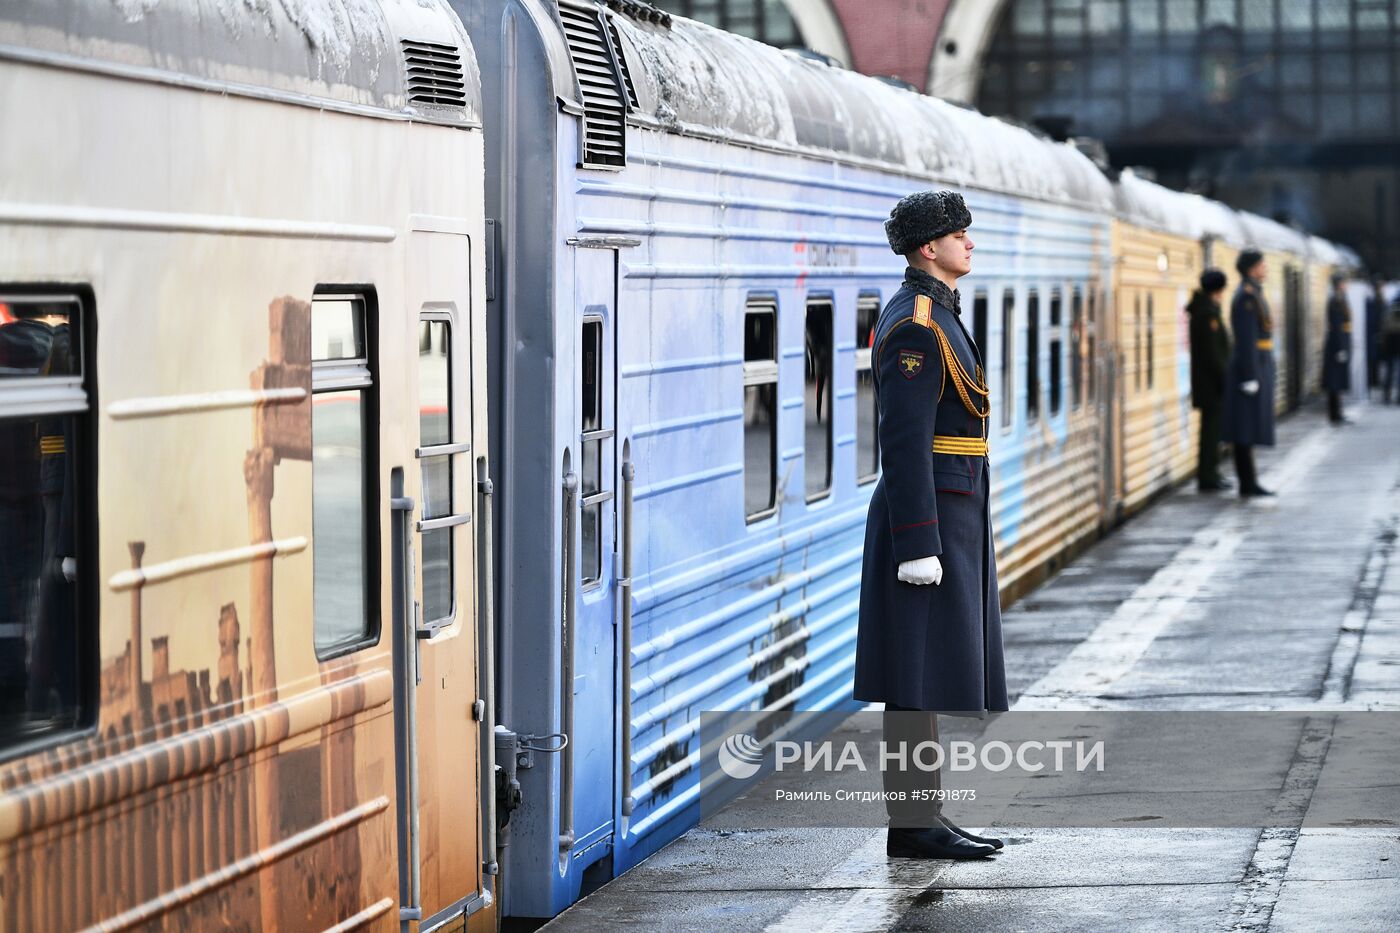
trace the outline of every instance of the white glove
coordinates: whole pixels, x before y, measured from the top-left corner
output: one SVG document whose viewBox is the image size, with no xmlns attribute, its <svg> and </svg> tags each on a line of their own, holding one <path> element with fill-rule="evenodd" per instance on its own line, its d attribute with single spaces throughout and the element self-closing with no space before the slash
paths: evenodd
<svg viewBox="0 0 1400 933">
<path fill-rule="evenodd" d="M 1336 355 L 1336 360 L 1341 363 L 1345 363 L 1347 360 L 1347 353 L 1344 349 L 1343 351 L 1338 351 Z"/>
<path fill-rule="evenodd" d="M 65 579 L 70 583 L 75 582 L 77 574 L 77 564 L 75 558 L 71 557 L 64 557 L 61 563 L 61 571 Z"/>
<path fill-rule="evenodd" d="M 941 562 L 936 555 L 904 562 L 899 565 L 897 576 L 900 581 L 921 585 L 932 583 L 936 585 L 941 584 L 942 574 Z"/>
<path fill-rule="evenodd" d="M 1241 383 L 1241 389 L 1245 394 L 1253 396 L 1259 392 L 1259 384 L 1258 380 L 1250 380 Z"/>
</svg>

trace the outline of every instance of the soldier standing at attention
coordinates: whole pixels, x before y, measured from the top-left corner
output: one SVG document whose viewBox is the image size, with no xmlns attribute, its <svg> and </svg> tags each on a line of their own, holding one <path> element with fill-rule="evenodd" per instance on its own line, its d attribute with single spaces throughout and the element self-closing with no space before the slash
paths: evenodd
<svg viewBox="0 0 1400 933">
<path fill-rule="evenodd" d="M 1327 328 L 1324 343 L 1323 374 L 1322 380 L 1328 396 L 1328 414 L 1330 423 L 1337 425 L 1350 423 L 1351 419 L 1345 418 L 1342 408 L 1341 393 L 1348 391 L 1350 386 L 1351 317 L 1345 294 L 1345 276 L 1335 273 L 1331 280 L 1333 291 L 1328 300 L 1326 311 Z"/>
<path fill-rule="evenodd" d="M 961 321 L 956 281 L 970 271 L 973 244 L 966 232 L 972 218 L 961 196 L 951 191 L 923 191 L 898 201 L 884 227 L 892 250 L 908 260 L 904 282 L 880 314 L 874 333 L 872 359 L 878 407 L 878 434 L 883 471 L 872 495 L 866 526 L 853 697 L 885 703 L 884 737 L 887 750 L 938 741 L 937 710 L 973 714 L 1007 710 L 998 592 L 989 507 L 990 480 L 986 435 L 989 400 L 978 349 Z M 890 822 L 886 853 L 893 857 L 978 858 L 1002 848 L 1002 841 L 964 832 L 942 815 L 940 800 L 886 804 Z M 884 771 L 885 791 L 906 791 L 921 786 L 912 769 L 887 764 Z M 938 771 L 924 775 L 925 784 L 939 790 Z"/>
<path fill-rule="evenodd" d="M 1274 411 L 1275 362 L 1273 353 L 1272 322 L 1262 286 L 1267 270 L 1263 255 L 1258 250 L 1248 249 L 1239 254 L 1236 265 L 1242 280 L 1232 301 L 1231 326 L 1235 340 L 1227 375 L 1227 397 L 1223 435 L 1233 446 L 1241 497 L 1270 496 L 1275 494 L 1259 485 L 1253 455 L 1254 445 L 1274 446 L 1275 440 Z"/>
<path fill-rule="evenodd" d="M 1220 477 L 1218 470 L 1218 451 L 1221 435 L 1221 424 L 1226 374 L 1230 351 L 1230 340 L 1222 321 L 1221 302 L 1227 279 L 1220 270 L 1211 268 L 1202 273 L 1199 287 L 1188 305 L 1191 364 L 1191 392 L 1193 405 L 1200 413 L 1198 472 L 1198 488 L 1204 492 L 1227 490 L 1231 487 Z"/>
</svg>

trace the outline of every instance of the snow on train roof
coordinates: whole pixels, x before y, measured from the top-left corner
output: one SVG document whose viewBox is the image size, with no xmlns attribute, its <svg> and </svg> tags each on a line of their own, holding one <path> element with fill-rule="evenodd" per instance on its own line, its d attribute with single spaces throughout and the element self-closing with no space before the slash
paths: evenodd
<svg viewBox="0 0 1400 933">
<path fill-rule="evenodd" d="M 1176 191 L 1139 176 L 1130 169 L 1124 169 L 1115 184 L 1116 210 L 1120 217 L 1131 222 L 1196 239 L 1208 236 L 1217 237 L 1235 247 L 1248 245 L 1252 238 L 1236 211 L 1221 203 L 1196 194 Z"/>
<path fill-rule="evenodd" d="M 1048 141 L 1025 129 L 971 110 L 676 16 L 668 29 L 614 14 L 643 119 L 673 131 L 715 135 L 798 150 L 822 150 L 880 163 L 911 175 L 1098 210 L 1112 209 L 1111 184 L 1088 158 L 1068 144 Z"/>
<path fill-rule="evenodd" d="M 69 60 L 92 62 L 139 77 L 174 74 L 241 91 L 417 114 L 439 120 L 481 122 L 480 77 L 470 40 L 444 0 L 284 0 L 29 0 L 0 4 L 0 57 L 37 59 L 63 65 Z M 463 107 L 431 108 L 425 113 L 410 102 L 401 43 L 406 41 L 456 46 L 461 54 L 466 102 Z"/>
<path fill-rule="evenodd" d="M 1292 228 L 1252 212 L 1241 210 L 1239 215 L 1244 226 L 1250 237 L 1250 244 L 1262 250 L 1270 250 L 1294 253 L 1300 255 L 1306 254 L 1308 246 L 1307 236 Z"/>
</svg>

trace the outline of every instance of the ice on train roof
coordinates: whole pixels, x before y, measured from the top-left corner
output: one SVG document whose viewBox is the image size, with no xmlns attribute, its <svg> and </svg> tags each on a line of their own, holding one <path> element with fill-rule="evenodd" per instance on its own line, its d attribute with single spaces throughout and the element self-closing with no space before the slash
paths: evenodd
<svg viewBox="0 0 1400 933">
<path fill-rule="evenodd" d="M 1020 127 L 971 110 L 680 17 L 673 17 L 669 29 L 614 14 L 636 93 L 640 116 L 673 131 L 715 135 L 798 150 L 821 150 L 877 163 L 907 174 L 956 186 L 971 186 L 1100 210 L 1112 208 L 1112 186 L 1090 160 L 1068 143 L 1054 143 Z"/>
<path fill-rule="evenodd" d="M 453 122 L 481 122 L 480 76 L 469 39 L 445 0 L 87 0 L 28 0 L 0 5 L 0 58 L 26 58 L 63 64 L 69 61 L 93 63 L 137 76 L 173 75 L 285 98 L 399 112 Z M 402 40 L 456 46 L 461 52 L 466 103 L 462 108 L 418 108 L 409 101 Z"/>
</svg>

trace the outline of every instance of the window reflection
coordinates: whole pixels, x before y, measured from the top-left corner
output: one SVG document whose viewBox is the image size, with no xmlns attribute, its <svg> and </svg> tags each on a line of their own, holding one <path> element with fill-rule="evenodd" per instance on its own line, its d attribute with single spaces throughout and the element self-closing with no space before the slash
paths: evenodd
<svg viewBox="0 0 1400 933">
<path fill-rule="evenodd" d="M 367 460 L 368 412 L 373 384 L 367 361 L 366 300 L 362 295 L 328 294 L 316 296 L 312 304 L 312 388 L 313 636 L 319 658 L 368 642 L 374 633 L 369 591 L 372 538 L 370 532 L 374 506 L 370 499 L 371 464 Z"/>
<path fill-rule="evenodd" d="M 79 672 L 80 653 L 94 646 L 84 645 L 79 626 L 77 593 L 80 525 L 86 514 L 78 482 L 83 451 L 80 444 L 85 413 L 68 411 L 75 401 L 54 405 L 53 413 L 35 413 L 31 402 L 22 413 L 0 393 L 0 748 L 77 725 L 81 718 Z M 0 296 L 0 380 L 0 388 L 22 388 L 13 383 L 81 377 L 80 305 L 72 298 Z M 77 403 L 85 412 L 85 398 Z"/>
</svg>

